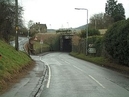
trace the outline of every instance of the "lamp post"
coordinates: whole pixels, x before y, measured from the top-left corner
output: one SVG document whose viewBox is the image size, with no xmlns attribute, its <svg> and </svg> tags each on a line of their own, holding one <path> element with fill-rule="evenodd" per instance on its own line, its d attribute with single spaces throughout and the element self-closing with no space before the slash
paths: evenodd
<svg viewBox="0 0 129 97">
<path fill-rule="evenodd" d="M 96 18 L 94 16 L 94 24 L 96 30 Z"/>
<path fill-rule="evenodd" d="M 84 8 L 75 8 L 75 10 L 86 10 L 87 12 L 87 23 L 86 21 L 87 25 L 85 26 L 87 26 L 87 30 L 86 37 L 86 55 L 88 55 L 88 9 Z"/>
<path fill-rule="evenodd" d="M 69 29 L 69 22 L 67 22 L 68 26 Z"/>
<path fill-rule="evenodd" d="M 50 32 L 52 32 L 52 28 L 50 23 Z"/>
<path fill-rule="evenodd" d="M 18 25 L 18 0 L 15 0 L 16 13 L 15 17 L 16 15 L 15 20 L 15 31 L 16 29 L 15 38 L 15 48 L 18 52 L 18 45 L 19 47 L 18 40 L 18 28 L 19 30 Z"/>
</svg>

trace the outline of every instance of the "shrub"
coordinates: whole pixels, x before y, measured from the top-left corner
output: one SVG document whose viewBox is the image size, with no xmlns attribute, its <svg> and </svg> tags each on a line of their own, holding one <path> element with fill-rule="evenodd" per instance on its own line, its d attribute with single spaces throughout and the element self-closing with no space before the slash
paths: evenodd
<svg viewBox="0 0 129 97">
<path fill-rule="evenodd" d="M 128 65 L 129 65 L 129 19 L 128 19 L 126 20 L 125 20 L 117 22 L 110 27 L 107 31 L 104 38 L 105 49 L 110 56 L 111 54 L 111 57 L 117 62 L 121 64 Z"/>
<path fill-rule="evenodd" d="M 100 35 L 100 34 L 99 30 L 95 29 L 88 29 L 88 36 Z M 86 36 L 87 30 L 82 30 L 80 34 L 78 35 L 82 38 L 86 38 Z"/>
<path fill-rule="evenodd" d="M 93 44 L 92 48 L 93 47 L 96 48 L 96 56 L 101 56 L 103 49 L 103 37 L 99 36 L 93 36 L 88 38 L 88 42 L 89 44 Z"/>
</svg>

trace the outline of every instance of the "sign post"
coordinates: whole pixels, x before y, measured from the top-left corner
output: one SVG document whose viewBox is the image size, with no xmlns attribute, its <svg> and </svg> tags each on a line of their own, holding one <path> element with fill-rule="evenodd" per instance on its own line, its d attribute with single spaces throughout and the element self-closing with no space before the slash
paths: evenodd
<svg viewBox="0 0 129 97">
<path fill-rule="evenodd" d="M 89 47 L 88 52 L 91 54 L 95 54 L 96 52 L 96 47 L 95 49 L 94 44 L 89 44 Z"/>
<path fill-rule="evenodd" d="M 42 48 L 43 42 L 42 38 L 40 41 L 41 47 L 41 52 L 42 54 L 42 50 L 43 46 Z"/>
</svg>

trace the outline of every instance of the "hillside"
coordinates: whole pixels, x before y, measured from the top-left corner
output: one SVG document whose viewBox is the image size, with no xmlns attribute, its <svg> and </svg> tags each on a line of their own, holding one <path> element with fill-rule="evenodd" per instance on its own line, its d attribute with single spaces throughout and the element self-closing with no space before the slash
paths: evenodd
<svg viewBox="0 0 129 97">
<path fill-rule="evenodd" d="M 0 56 L 1 54 L 0 59 L 0 93 L 5 89 L 10 81 L 11 81 L 27 67 L 29 67 L 33 62 L 33 61 L 28 55 L 23 52 L 19 51 L 17 51 L 11 46 L 4 42 L 0 40 Z"/>
<path fill-rule="evenodd" d="M 86 29 L 87 25 L 84 25 L 80 26 L 74 29 L 78 29 L 82 30 Z"/>
<path fill-rule="evenodd" d="M 87 25 L 84 25 L 80 26 L 72 29 L 81 30 L 82 30 L 86 29 Z M 57 29 L 47 29 L 47 32 L 56 32 Z"/>
</svg>

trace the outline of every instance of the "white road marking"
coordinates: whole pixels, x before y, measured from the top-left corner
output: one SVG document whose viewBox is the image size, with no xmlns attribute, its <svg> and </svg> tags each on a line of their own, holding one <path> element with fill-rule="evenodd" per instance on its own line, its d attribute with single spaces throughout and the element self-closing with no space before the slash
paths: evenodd
<svg viewBox="0 0 129 97">
<path fill-rule="evenodd" d="M 105 88 L 100 82 L 90 75 L 88 76 L 95 81 L 97 83 L 103 88 Z"/>
<path fill-rule="evenodd" d="M 105 88 L 100 82 L 90 75 L 88 75 L 89 77 L 97 83 L 103 88 Z M 84 73 L 85 73 L 83 70 L 78 67 L 73 65 L 73 67 L 74 67 Z"/>
<path fill-rule="evenodd" d="M 49 74 L 48 81 L 46 87 L 49 88 L 50 87 L 51 75 L 51 70 L 49 65 L 47 64 L 49 70 Z"/>
<path fill-rule="evenodd" d="M 65 61 L 63 61 L 67 64 L 71 64 L 69 62 Z"/>
<path fill-rule="evenodd" d="M 47 83 L 46 88 L 49 88 L 50 87 L 51 75 L 51 71 L 50 67 L 48 63 L 43 61 L 40 56 L 40 60 L 45 63 L 48 67 L 49 70 L 49 74 Z"/>
<path fill-rule="evenodd" d="M 84 73 L 84 71 L 76 66 L 73 65 L 73 67 L 74 67 Z"/>
</svg>

